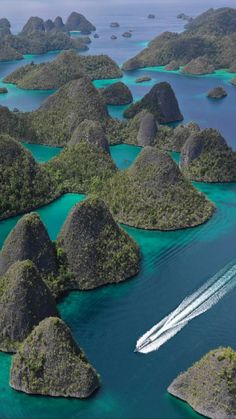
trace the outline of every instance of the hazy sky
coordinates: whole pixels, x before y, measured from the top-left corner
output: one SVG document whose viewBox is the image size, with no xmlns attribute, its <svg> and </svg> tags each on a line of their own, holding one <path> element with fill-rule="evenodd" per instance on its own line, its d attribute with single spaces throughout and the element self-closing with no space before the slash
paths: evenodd
<svg viewBox="0 0 236 419">
<path fill-rule="evenodd" d="M 53 18 L 61 14 L 64 18 L 73 10 L 79 11 L 85 14 L 89 17 L 94 17 L 101 14 L 108 15 L 125 14 L 140 15 L 149 12 L 155 12 L 158 17 L 158 13 L 163 8 L 169 7 L 177 12 L 185 12 L 191 14 L 191 10 L 195 14 L 203 11 L 210 7 L 216 7 L 229 6 L 236 7 L 236 0 L 50 0 L 0 0 L 2 17 L 8 17 L 11 21 L 13 26 L 22 24 L 30 15 L 37 15 L 45 18 L 49 17 Z"/>
</svg>

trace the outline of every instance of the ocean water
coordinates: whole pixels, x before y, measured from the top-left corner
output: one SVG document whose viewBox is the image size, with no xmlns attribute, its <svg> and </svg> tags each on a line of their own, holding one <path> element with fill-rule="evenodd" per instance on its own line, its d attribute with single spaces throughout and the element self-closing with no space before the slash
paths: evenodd
<svg viewBox="0 0 236 419">
<path fill-rule="evenodd" d="M 171 232 L 151 232 L 124 227 L 127 231 L 140 245 L 143 257 L 140 274 L 131 280 L 116 286 L 110 286 L 89 292 L 73 292 L 59 304 L 60 315 L 70 326 L 74 336 L 102 377 L 102 387 L 92 399 L 84 401 L 31 396 L 12 390 L 8 385 L 11 356 L 0 353 L 0 419 L 9 419 L 184 419 L 201 417 L 185 404 L 168 395 L 166 389 L 174 378 L 209 350 L 221 346 L 231 346 L 236 349 L 236 334 L 235 325 L 236 307 L 235 303 L 236 293 L 235 289 L 208 312 L 197 318 L 156 352 L 146 355 L 133 353 L 137 339 L 151 327 L 174 309 L 183 300 L 229 262 L 236 259 L 236 183 L 223 185 L 194 184 L 216 204 L 216 213 L 209 222 L 197 228 Z M 100 38 L 92 42 L 90 53 L 110 53 L 120 64 L 142 48 L 149 39 L 164 30 L 181 30 L 184 24 L 175 17 L 181 11 L 194 15 L 209 7 L 225 6 L 225 2 L 216 0 L 198 1 L 130 1 L 116 0 L 112 3 L 107 1 L 80 0 L 81 10 L 96 23 Z M 202 125 L 219 128 L 235 149 L 235 89 L 230 85 L 228 71 L 222 71 L 211 77 L 188 77 L 175 73 L 166 73 L 162 67 L 124 74 L 124 79 L 132 89 L 135 99 L 139 98 L 157 81 L 170 81 L 175 90 L 186 121 L 193 119 Z M 78 2 L 74 0 L 52 2 L 21 0 L 20 10 L 15 13 L 19 0 L 1 0 L 1 14 L 10 17 L 17 32 L 28 15 L 40 15 L 44 17 L 51 17 L 61 14 L 65 17 L 72 10 L 78 8 Z M 53 203 L 38 210 L 53 240 L 55 239 L 70 209 L 78 202 L 85 199 L 85 195 L 67 194 Z M 0 96 L 0 104 L 25 110 L 36 109 L 51 92 L 29 92 L 12 87 L 8 95 Z M 111 153 L 119 169 L 126 169 L 140 152 L 138 147 L 122 145 L 111 147 Z M 122 24 L 120 31 L 135 28 L 131 41 L 119 39 L 117 43 L 110 42 L 111 30 L 108 25 L 114 19 Z M 219 84 L 225 85 L 229 96 L 221 102 L 210 102 L 204 95 L 210 88 Z M 37 160 L 44 163 L 60 151 L 38 146 L 27 145 Z M 18 218 L 12 218 L 0 223 L 0 246 L 15 224 Z M 0 64 L 0 74 L 1 78 L 18 66 L 30 61 L 32 57 L 27 57 L 23 62 Z M 145 72 L 153 77 L 150 84 L 137 86 L 134 79 Z M 56 53 L 33 57 L 35 61 L 45 61 L 54 57 Z M 111 107 L 110 112 L 117 117 L 122 117 L 122 107 Z M 156 21 L 147 21 L 146 15 L 153 12 L 158 16 Z M 227 5 L 236 6 L 236 1 L 230 0 Z M 177 161 L 179 156 L 175 152 L 172 156 Z M 104 82 L 95 81 L 99 88 Z"/>
</svg>

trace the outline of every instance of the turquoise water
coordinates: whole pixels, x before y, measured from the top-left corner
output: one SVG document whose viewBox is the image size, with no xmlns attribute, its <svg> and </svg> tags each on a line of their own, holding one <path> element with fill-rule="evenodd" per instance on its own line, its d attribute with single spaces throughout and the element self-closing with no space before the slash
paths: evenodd
<svg viewBox="0 0 236 419">
<path fill-rule="evenodd" d="M 36 160 L 37 161 L 40 163 L 44 163 L 48 161 L 59 154 L 62 150 L 62 148 L 58 147 L 52 147 L 43 145 L 33 144 L 23 142 L 22 144 L 30 151 Z"/>
<path fill-rule="evenodd" d="M 111 155 L 116 164 L 119 169 L 127 169 L 133 162 L 136 158 L 140 152 L 142 148 L 140 147 L 129 145 L 121 144 L 123 145 L 118 145 L 112 146 L 110 147 Z"/>
<path fill-rule="evenodd" d="M 171 152 L 170 154 L 174 161 L 178 164 L 180 160 L 180 153 L 178 152 Z"/>
<path fill-rule="evenodd" d="M 72 207 L 77 203 L 85 199 L 85 195 L 81 194 L 66 194 L 61 197 L 50 204 L 40 208 L 36 211 L 40 216 L 46 227 L 52 240 L 55 240 L 58 234 L 60 229 Z M 0 247 L 2 246 L 5 239 L 9 233 L 14 227 L 21 216 L 17 216 L 0 222 Z"/>
<path fill-rule="evenodd" d="M 130 145 L 123 144 L 119 145 L 115 145 L 110 147 L 111 156 L 115 163 L 119 169 L 125 169 L 131 165 L 141 150 L 141 147 L 134 146 Z M 33 144 L 22 142 L 22 145 L 28 149 L 32 154 L 36 161 L 40 163 L 43 163 L 48 161 L 59 154 L 64 148 L 44 146 L 46 145 Z"/>
</svg>

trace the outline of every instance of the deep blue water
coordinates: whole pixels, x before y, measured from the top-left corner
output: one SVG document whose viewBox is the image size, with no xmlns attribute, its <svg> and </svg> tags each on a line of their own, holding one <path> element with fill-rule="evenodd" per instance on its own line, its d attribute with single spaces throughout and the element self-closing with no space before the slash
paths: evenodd
<svg viewBox="0 0 236 419">
<path fill-rule="evenodd" d="M 84 349 L 102 377 L 102 388 L 91 400 L 81 401 L 29 396 L 13 391 L 8 385 L 10 357 L 0 353 L 0 419 L 118 419 L 183 419 L 200 417 L 184 404 L 169 396 L 166 390 L 173 378 L 209 350 L 222 345 L 230 345 L 236 349 L 235 306 L 236 293 L 235 289 L 209 311 L 193 321 L 158 351 L 145 356 L 133 353 L 136 341 L 143 333 L 176 307 L 183 299 L 231 260 L 236 260 L 236 184 L 222 185 L 206 185 L 198 184 L 199 188 L 216 203 L 217 210 L 210 222 L 198 228 L 174 232 L 149 232 L 125 227 L 140 245 L 143 257 L 142 270 L 136 278 L 118 286 L 111 286 L 90 292 L 73 292 L 59 306 L 62 317 L 70 326 L 75 337 Z M 181 11 L 194 15 L 210 6 L 226 5 L 224 1 L 170 1 L 150 2 L 115 0 L 115 2 L 87 0 L 79 3 L 82 9 L 97 25 L 101 38 L 92 42 L 90 53 L 108 52 L 120 63 L 136 52 L 152 37 L 164 30 L 182 30 L 183 24 L 174 17 Z M 124 79 L 130 86 L 136 99 L 142 96 L 155 81 L 169 80 L 175 90 L 186 121 L 193 119 L 203 126 L 218 127 L 235 148 L 235 95 L 236 89 L 228 84 L 228 75 L 224 71 L 214 77 L 192 78 L 157 70 L 145 70 L 154 77 L 151 83 L 141 86 L 134 83 L 135 79 L 143 70 L 126 75 Z M 21 7 L 16 10 L 19 0 L 1 0 L 2 14 L 11 17 L 17 31 L 22 25 L 26 15 L 40 15 L 46 17 L 67 14 L 78 6 L 76 0 L 49 2 L 43 1 L 21 0 Z M 54 240 L 71 206 L 85 197 L 68 195 L 39 211 Z M 35 109 L 51 92 L 26 92 L 13 87 L 5 97 L 0 96 L 0 103 L 23 110 Z M 121 146 L 112 148 L 112 155 L 120 169 L 128 167 L 140 150 L 134 147 Z M 108 24 L 115 19 L 122 24 L 120 31 L 135 28 L 132 40 L 120 39 L 116 44 L 108 40 L 112 32 Z M 220 102 L 211 102 L 204 96 L 207 89 L 222 83 L 229 93 L 227 98 Z M 0 78 L 32 59 L 28 57 L 24 62 L 0 64 Z M 12 219 L 0 223 L 0 243 L 14 225 L 16 220 Z M 30 150 L 37 155 L 39 160 L 44 161 L 48 155 L 45 149 Z M 33 58 L 36 62 L 53 58 L 53 53 Z M 150 12 L 157 13 L 157 21 L 147 21 L 146 16 Z M 117 117 L 121 115 L 121 108 L 114 107 L 109 110 Z M 228 5 L 236 5 L 236 1 L 229 1 Z"/>
</svg>

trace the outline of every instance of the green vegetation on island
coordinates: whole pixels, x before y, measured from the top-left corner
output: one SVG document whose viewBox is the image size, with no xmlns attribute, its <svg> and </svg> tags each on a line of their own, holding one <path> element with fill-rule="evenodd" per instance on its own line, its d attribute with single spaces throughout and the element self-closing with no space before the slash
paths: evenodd
<svg viewBox="0 0 236 419">
<path fill-rule="evenodd" d="M 58 89 L 69 81 L 83 77 L 88 77 L 92 79 L 105 79 L 122 77 L 122 73 L 119 67 L 111 58 L 106 55 L 84 56 L 78 55 L 74 50 L 62 52 L 54 61 L 43 63 L 37 65 L 33 63 L 27 65 L 19 68 L 5 78 L 3 82 L 16 84 L 19 88 L 37 90 Z"/>
<path fill-rule="evenodd" d="M 87 193 L 93 185 L 100 181 L 104 181 L 113 175 L 117 171 L 115 164 L 109 154 L 99 146 L 90 144 L 85 141 L 78 142 L 78 144 L 66 147 L 60 154 L 51 160 L 44 166 L 49 175 L 54 179 L 54 182 L 57 186 L 58 193 L 64 193 L 68 192 L 73 193 Z"/>
<path fill-rule="evenodd" d="M 35 143 L 44 144 L 48 144 L 56 146 L 65 146 L 70 140 L 75 129 L 86 119 L 98 121 L 104 126 L 109 118 L 105 103 L 99 92 L 93 85 L 89 78 L 83 76 L 83 78 L 69 82 L 46 100 L 37 111 L 29 113 L 24 115 L 24 120 L 26 121 L 26 125 L 30 126 L 33 133 L 29 141 Z"/>
<path fill-rule="evenodd" d="M 35 265 L 29 259 L 13 264 L 9 270 L 4 275 L 0 277 L 0 302 L 1 306 L 0 319 L 0 350 L 7 352 L 15 352 L 23 341 L 40 321 L 48 317 L 58 315 L 55 301 L 52 295 L 46 285 L 43 281 Z"/>
<path fill-rule="evenodd" d="M 199 125 L 193 122 L 188 123 L 182 126 L 182 124 L 173 129 L 169 127 L 160 127 L 157 140 L 156 141 L 156 145 L 162 149 L 177 152 L 181 152 L 183 146 L 190 136 L 200 131 Z"/>
<path fill-rule="evenodd" d="M 0 194 L 1 198 L 0 203 L 0 219 L 3 219 L 13 215 L 28 211 L 51 201 L 56 197 L 55 190 L 56 189 L 53 180 L 45 169 L 37 163 L 29 152 L 17 141 L 7 135 L 0 135 L 0 176 L 1 180 L 0 185 Z"/>
<path fill-rule="evenodd" d="M 0 276 L 6 273 L 9 268 L 17 261 L 31 260 L 35 265 L 41 274 L 45 276 L 50 275 L 57 275 L 57 257 L 55 247 L 51 241 L 44 225 L 37 213 L 30 213 L 23 216 L 9 234 L 0 253 Z"/>
<path fill-rule="evenodd" d="M 227 68 L 234 72 L 236 61 L 236 52 L 235 48 L 236 32 L 236 9 L 227 7 L 216 9 L 211 9 L 192 20 L 187 25 L 185 31 L 179 34 L 178 33 L 166 32 L 158 36 L 150 42 L 147 48 L 146 48 L 133 58 L 129 60 L 123 65 L 123 69 L 127 71 L 150 66 L 167 66 L 170 62 L 175 62 L 175 67 L 181 66 L 185 66 L 185 73 L 205 74 L 210 72 L 214 72 L 214 69 Z"/>
<path fill-rule="evenodd" d="M 196 226 L 201 224 L 208 220 L 213 214 L 215 207 L 202 193 L 198 192 L 182 174 L 176 164 L 169 155 L 152 147 L 145 147 L 139 155 L 131 167 L 125 171 L 118 172 L 111 178 L 104 182 L 93 185 L 93 192 L 102 198 L 109 207 L 116 221 L 135 227 L 140 228 L 154 230 L 173 230 Z"/>
<path fill-rule="evenodd" d="M 188 139 L 182 148 L 180 164 L 183 174 L 192 180 L 203 182 L 217 182 L 221 183 L 226 182 L 232 182 L 236 181 L 236 152 L 231 149 L 227 144 L 225 140 L 217 130 L 211 129 L 205 129 L 200 132 L 193 133 Z"/>
<path fill-rule="evenodd" d="M 138 246 L 128 235 L 124 230 L 120 228 L 114 220 L 109 210 L 105 205 L 103 201 L 99 199 L 87 199 L 87 200 L 75 206 L 69 215 L 59 235 L 57 243 L 58 248 L 65 252 L 68 267 L 73 276 L 73 287 L 76 289 L 88 290 L 102 286 L 106 284 L 113 284 L 118 283 L 136 275 L 139 271 L 140 255 Z"/>
<path fill-rule="evenodd" d="M 30 17 L 20 33 L 16 35 L 13 35 L 10 30 L 10 22 L 6 19 L 0 19 L 0 32 L 1 36 L 0 43 L 0 61 L 6 61 L 23 59 L 24 54 L 39 54 L 46 53 L 50 51 L 74 49 L 84 51 L 88 49 L 87 44 L 91 41 L 86 37 L 81 37 L 74 39 L 70 37 L 69 32 L 73 30 L 79 31 L 83 34 L 87 34 L 96 29 L 83 15 L 73 12 L 69 17 L 65 25 L 61 18 L 57 17 L 54 22 L 49 19 L 46 21 L 38 17 Z"/>
<path fill-rule="evenodd" d="M 186 402 L 196 411 L 200 414 L 213 419 L 217 419 L 221 418 L 228 419 L 233 419 L 236 415 L 236 352 L 230 348 L 220 348 L 211 351 L 185 372 L 178 376 L 171 384 L 167 391 L 174 396 Z"/>
<path fill-rule="evenodd" d="M 28 394 L 35 394 L 47 396 L 62 397 L 87 398 L 93 394 L 100 386 L 98 374 L 88 361 L 84 353 L 73 338 L 70 330 L 63 321 L 55 317 L 49 317 L 41 322 L 26 339 L 13 359 L 10 376 L 10 386 L 16 390 L 24 392 Z"/>
</svg>

